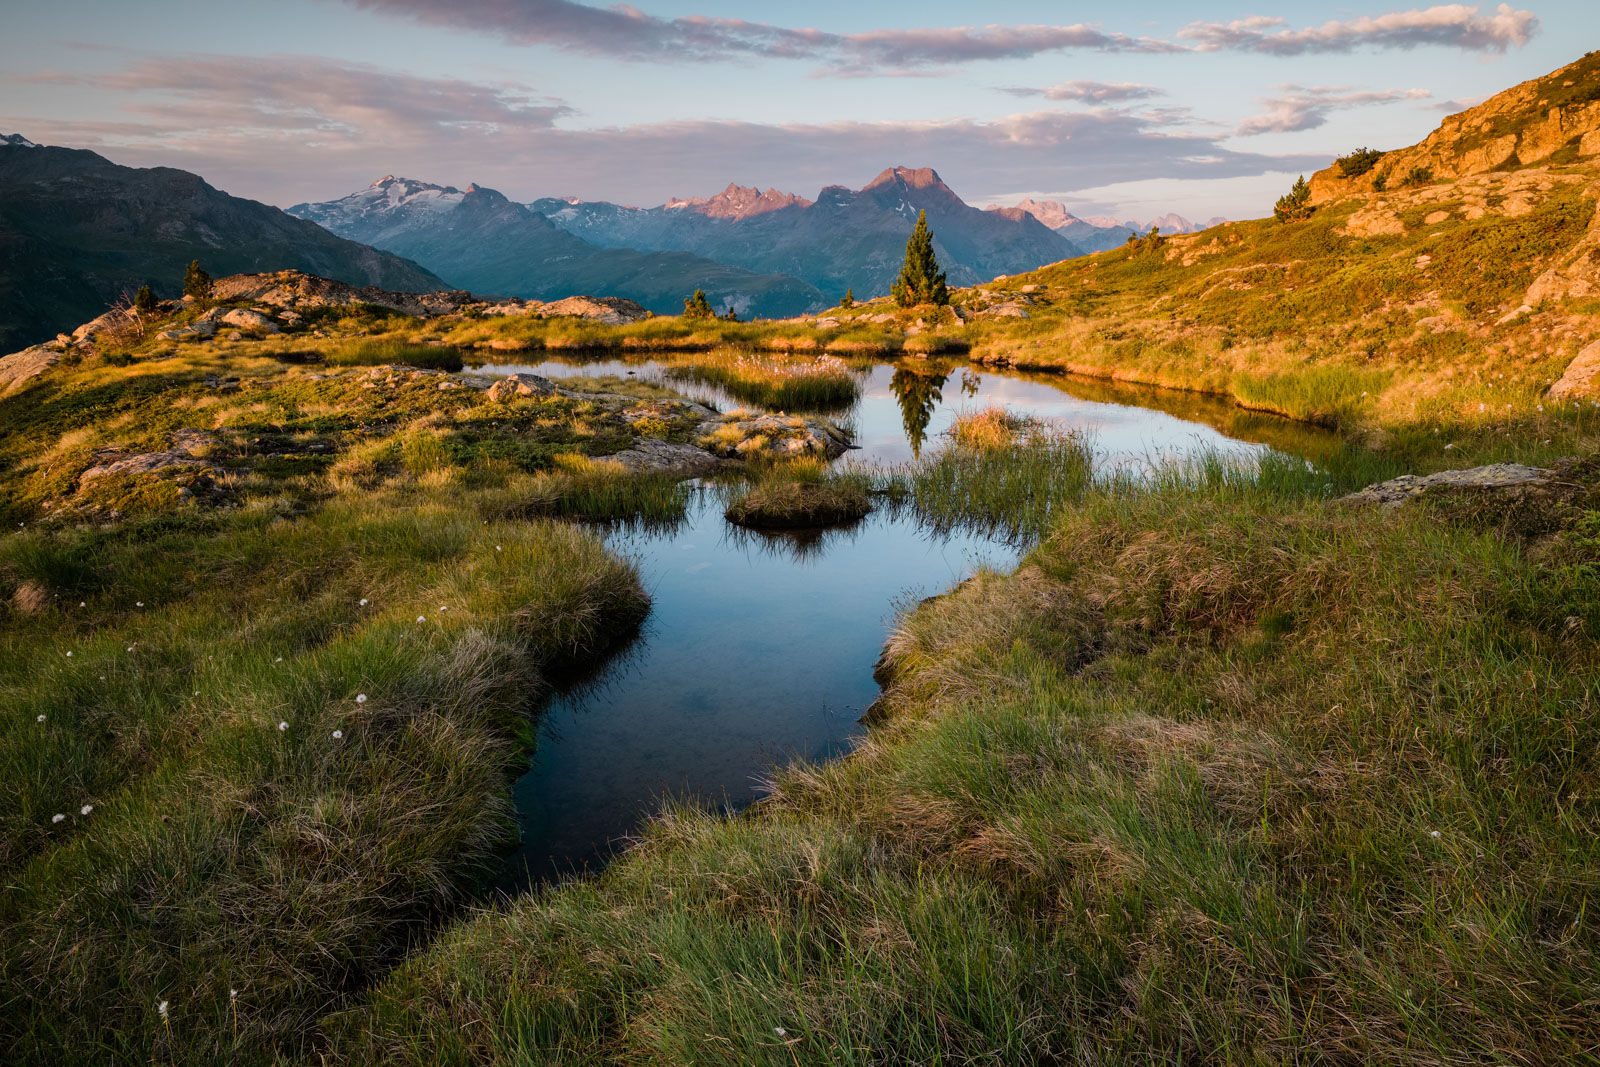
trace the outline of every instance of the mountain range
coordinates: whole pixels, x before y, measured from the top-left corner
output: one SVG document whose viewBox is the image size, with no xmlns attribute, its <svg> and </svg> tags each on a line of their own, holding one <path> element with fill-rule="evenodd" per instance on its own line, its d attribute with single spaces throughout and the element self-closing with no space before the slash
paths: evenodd
<svg viewBox="0 0 1600 1067">
<path fill-rule="evenodd" d="M 490 295 L 549 300 L 576 294 L 615 296 L 633 300 L 658 313 L 681 313 L 684 296 L 703 288 L 715 308 L 732 307 L 743 315 L 790 316 L 823 306 L 828 302 L 815 287 L 797 278 L 730 265 L 681 250 L 638 250 L 627 247 L 600 247 L 556 226 L 543 215 L 494 191 L 471 184 L 464 190 L 387 175 L 364 189 L 334 201 L 296 204 L 287 211 L 339 235 L 416 259 L 456 284 Z"/>
<path fill-rule="evenodd" d="M 147 284 L 162 295 L 177 296 L 187 262 L 198 258 L 214 276 L 292 268 L 355 284 L 394 290 L 425 291 L 450 288 L 441 278 L 404 258 L 346 240 L 270 206 L 222 193 L 192 173 L 169 168 L 138 169 L 120 166 L 91 151 L 39 146 L 15 133 L 0 140 L 0 353 L 32 344 L 100 314 L 123 293 Z"/>
<path fill-rule="evenodd" d="M 1041 223 L 1070 240 L 1087 253 L 1107 250 L 1124 244 L 1130 237 L 1143 235 L 1157 228 L 1168 235 L 1197 232 L 1228 221 L 1221 217 L 1214 217 L 1203 223 L 1197 224 L 1173 212 L 1141 223 L 1133 220 L 1120 221 L 1106 216 L 1079 217 L 1073 214 L 1060 202 L 1050 200 L 1040 201 L 1027 197 L 1013 208 L 991 207 L 987 210 L 1008 215 L 1019 211 L 1029 213 Z"/>
<path fill-rule="evenodd" d="M 1029 215 L 989 212 L 967 205 L 931 168 L 889 167 L 859 190 L 835 184 L 822 189 L 814 201 L 792 194 L 732 185 L 710 198 L 676 199 L 654 208 L 632 208 L 609 203 L 551 198 L 533 201 L 529 206 L 559 227 L 598 246 L 686 250 L 724 263 L 797 277 L 821 289 L 832 301 L 849 288 L 859 297 L 884 295 L 903 261 L 906 239 L 921 212 L 926 212 L 940 262 L 953 285 L 967 285 L 1083 254 L 1084 249 Z"/>
</svg>

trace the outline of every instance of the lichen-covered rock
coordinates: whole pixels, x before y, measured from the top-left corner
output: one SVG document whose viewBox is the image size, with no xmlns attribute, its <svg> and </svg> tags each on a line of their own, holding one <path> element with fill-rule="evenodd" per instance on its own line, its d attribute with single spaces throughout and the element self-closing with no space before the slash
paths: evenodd
<svg viewBox="0 0 1600 1067">
<path fill-rule="evenodd" d="M 518 373 L 495 382 L 487 389 L 487 398 L 492 401 L 503 401 L 521 397 L 542 397 L 556 395 L 557 389 L 549 379 L 536 375 Z"/>
<path fill-rule="evenodd" d="M 219 316 L 219 322 L 243 329 L 260 330 L 269 333 L 279 333 L 281 328 L 269 316 L 252 309 L 237 308 L 228 310 Z"/>
<path fill-rule="evenodd" d="M 669 474 L 692 477 L 709 474 L 729 465 L 729 461 L 722 459 L 703 448 L 689 444 L 669 442 L 653 438 L 637 438 L 628 450 L 605 457 L 607 461 L 618 463 L 631 472 Z"/>
<path fill-rule="evenodd" d="M 578 317 L 605 325 L 620 326 L 650 318 L 652 313 L 641 305 L 631 300 L 614 297 L 594 297 L 581 295 L 539 305 L 534 313 L 541 317 Z"/>
<path fill-rule="evenodd" d="M 202 455 L 218 441 L 214 434 L 191 429 L 185 429 L 174 432 L 168 451 L 133 454 L 110 452 L 97 455 L 94 463 L 79 476 L 80 485 L 105 476 L 121 474 L 134 475 L 147 474 L 175 467 L 204 466 Z"/>
<path fill-rule="evenodd" d="M 772 414 L 755 415 L 736 414 L 705 420 L 699 427 L 700 443 L 718 455 L 730 458 L 769 457 L 792 458 L 815 456 L 831 459 L 843 454 L 849 447 L 849 437 L 841 428 L 821 418 Z"/>
<path fill-rule="evenodd" d="M 213 295 L 220 302 L 247 302 L 279 308 L 351 307 L 364 304 L 377 306 L 416 317 L 428 317 L 456 312 L 469 305 L 482 303 L 482 299 L 462 290 L 419 293 L 392 292 L 370 287 L 361 287 L 293 270 L 269 273 L 233 275 L 215 280 Z"/>
<path fill-rule="evenodd" d="M 1508 489 L 1544 485 L 1550 481 L 1552 474 L 1549 470 L 1513 463 L 1499 463 L 1469 469 L 1442 471 L 1427 475 L 1405 475 L 1366 487 L 1341 499 L 1346 502 L 1360 504 L 1375 504 L 1387 508 L 1398 507 L 1433 490 L 1463 489 L 1484 490 Z"/>
</svg>

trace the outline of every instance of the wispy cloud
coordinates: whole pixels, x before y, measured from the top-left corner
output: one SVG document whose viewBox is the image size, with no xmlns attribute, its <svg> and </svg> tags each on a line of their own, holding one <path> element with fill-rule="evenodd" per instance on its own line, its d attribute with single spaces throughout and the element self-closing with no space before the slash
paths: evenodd
<svg viewBox="0 0 1600 1067">
<path fill-rule="evenodd" d="M 1027 87 L 1006 87 L 1001 90 L 1016 97 L 1039 97 L 1054 101 L 1077 101 L 1095 103 L 1114 103 L 1165 95 L 1163 90 L 1146 84 L 1122 82 L 1102 82 L 1086 80 L 1073 80 L 1041 88 Z"/>
<path fill-rule="evenodd" d="M 731 180 L 810 193 L 826 183 L 864 181 L 882 167 L 899 163 L 935 166 L 957 188 L 978 192 L 1026 181 L 1070 181 L 1087 186 L 1123 181 L 1158 170 L 1175 178 L 1236 176 L 1320 164 L 1319 159 L 1278 157 L 1230 149 L 1221 143 L 1226 131 L 1198 131 L 1120 109 L 1038 110 L 985 121 L 963 117 L 915 122 L 787 123 L 680 121 L 601 129 L 571 129 L 562 122 L 567 110 L 525 86 L 428 79 L 325 59 L 188 56 L 139 63 L 123 72 L 83 80 L 123 94 L 121 121 L 53 122 L 0 114 L 0 127 L 23 129 L 36 139 L 99 149 L 121 163 L 186 166 L 231 191 L 284 203 L 341 195 L 387 172 L 460 185 L 473 180 L 521 198 L 576 193 L 592 198 L 652 203 L 721 187 Z"/>
<path fill-rule="evenodd" d="M 1477 7 L 1451 5 L 1329 22 L 1319 27 L 1292 29 L 1282 17 L 1254 16 L 1226 23 L 1196 22 L 1182 29 L 1177 42 L 1113 32 L 1096 25 L 999 25 L 889 29 L 847 34 L 705 15 L 669 18 L 651 15 L 624 3 L 602 9 L 568 0 L 344 0 L 358 8 L 472 32 L 491 34 L 517 45 L 547 45 L 586 54 L 665 62 L 771 58 L 818 62 L 826 72 L 851 74 L 892 73 L 909 69 L 1029 57 L 1065 51 L 1168 53 L 1233 49 L 1285 55 L 1346 51 L 1361 47 L 1408 48 L 1431 45 L 1483 52 L 1525 45 L 1539 24 L 1534 15 L 1502 5 L 1493 15 L 1481 16 Z"/>
<path fill-rule="evenodd" d="M 1513 9 L 1509 4 L 1500 4 L 1491 15 L 1481 15 L 1479 7 L 1451 4 L 1344 20 L 1332 20 L 1314 28 L 1289 29 L 1287 19 L 1257 15 L 1229 22 L 1194 22 L 1177 33 L 1180 39 L 1191 42 L 1196 51 L 1238 50 L 1285 56 L 1313 53 L 1343 53 L 1365 48 L 1406 50 L 1426 46 L 1448 47 L 1465 51 L 1502 53 L 1527 44 L 1537 30 L 1540 20 L 1530 11 Z"/>
<path fill-rule="evenodd" d="M 1429 98 L 1432 94 L 1426 89 L 1355 91 L 1347 87 L 1309 87 L 1287 84 L 1278 87 L 1283 94 L 1260 99 L 1265 110 L 1244 120 L 1235 131 L 1240 135 L 1248 136 L 1274 132 L 1290 132 L 1314 129 L 1326 124 L 1329 112 L 1368 105 Z"/>
</svg>

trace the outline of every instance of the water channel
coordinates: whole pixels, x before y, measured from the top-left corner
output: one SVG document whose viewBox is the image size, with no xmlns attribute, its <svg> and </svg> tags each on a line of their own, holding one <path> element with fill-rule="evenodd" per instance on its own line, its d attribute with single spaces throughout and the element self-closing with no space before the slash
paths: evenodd
<svg viewBox="0 0 1600 1067">
<path fill-rule="evenodd" d="M 875 513 L 851 528 L 801 533 L 756 533 L 728 525 L 713 493 L 699 491 L 682 522 L 667 530 L 618 529 L 608 535 L 613 550 L 636 561 L 653 602 L 640 635 L 599 670 L 560 693 L 540 719 L 537 753 L 514 789 L 522 839 L 503 883 L 510 890 L 602 864 L 665 796 L 688 796 L 733 809 L 760 795 L 762 776 L 786 760 L 826 758 L 847 751 L 863 730 L 858 721 L 879 692 L 871 673 L 898 607 L 949 588 L 982 566 L 1008 570 L 1018 560 L 1018 547 L 966 532 L 935 536 L 910 516 Z M 862 373 L 863 395 L 851 408 L 829 416 L 853 429 L 859 447 L 838 462 L 895 465 L 936 447 L 957 413 L 998 404 L 1089 434 L 1102 467 L 1137 465 L 1204 450 L 1247 456 L 1270 446 L 1308 456 L 1333 446 L 1330 436 L 1284 420 L 1248 414 L 1216 398 L 948 362 L 877 363 Z M 485 374 L 535 373 L 551 378 L 616 375 L 663 381 L 664 364 L 653 360 L 567 359 L 477 367 Z M 675 390 L 727 410 L 741 405 L 713 388 L 666 380 Z"/>
</svg>

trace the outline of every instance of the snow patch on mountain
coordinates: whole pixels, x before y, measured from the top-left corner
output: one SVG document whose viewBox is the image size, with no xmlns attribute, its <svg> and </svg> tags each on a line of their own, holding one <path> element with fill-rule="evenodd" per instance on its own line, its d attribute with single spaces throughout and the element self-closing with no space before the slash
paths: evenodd
<svg viewBox="0 0 1600 1067">
<path fill-rule="evenodd" d="M 20 134 L 11 134 L 7 135 L 0 135 L 0 144 L 17 147 L 32 148 L 37 148 L 41 146 Z"/>
</svg>

